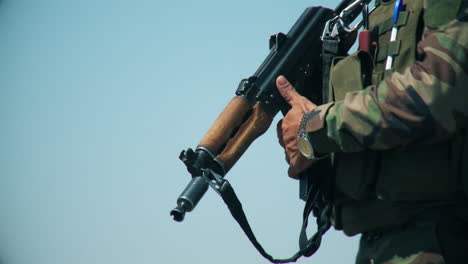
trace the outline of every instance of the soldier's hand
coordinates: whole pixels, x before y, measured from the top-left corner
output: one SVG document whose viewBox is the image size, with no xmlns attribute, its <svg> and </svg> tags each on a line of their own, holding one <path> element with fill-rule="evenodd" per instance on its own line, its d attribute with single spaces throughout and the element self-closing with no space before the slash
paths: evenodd
<svg viewBox="0 0 468 264">
<path fill-rule="evenodd" d="M 277 125 L 277 132 L 280 145 L 285 149 L 286 159 L 290 165 L 288 171 L 288 175 L 293 178 L 297 179 L 300 173 L 309 167 L 315 160 L 309 160 L 300 153 L 297 146 L 297 139 L 296 139 L 298 131 L 303 115 L 313 110 L 317 106 L 306 98 L 300 95 L 284 76 L 279 76 L 276 80 L 276 85 L 280 93 L 285 100 L 291 107 L 289 111 Z"/>
</svg>

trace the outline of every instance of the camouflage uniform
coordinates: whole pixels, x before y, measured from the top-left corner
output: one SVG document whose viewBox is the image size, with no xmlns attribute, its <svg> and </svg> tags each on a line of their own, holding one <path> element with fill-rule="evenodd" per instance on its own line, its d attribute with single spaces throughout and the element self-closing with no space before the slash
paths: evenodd
<svg viewBox="0 0 468 264">
<path fill-rule="evenodd" d="M 356 152 L 368 148 L 376 150 L 384 150 L 404 146 L 416 142 L 420 143 L 425 142 L 430 143 L 452 136 L 457 128 L 457 122 L 466 122 L 468 114 L 468 22 L 454 19 L 439 27 L 424 27 L 423 39 L 418 43 L 418 53 L 422 59 L 409 68 L 405 69 L 403 73 L 396 72 L 376 86 L 370 86 L 363 90 L 347 94 L 344 100 L 321 105 L 316 109 L 322 113 L 316 119 L 309 122 L 308 126 L 313 127 L 309 134 L 314 143 L 314 149 L 322 153 L 339 152 Z"/>
<path fill-rule="evenodd" d="M 420 5 L 422 14 L 415 21 L 421 31 L 415 41 L 414 54 L 397 54 L 393 72 L 381 81 L 375 77 L 378 69 L 382 70 L 383 63 L 374 61 L 373 82 L 369 86 L 346 92 L 341 99 L 336 95 L 334 101 L 314 109 L 320 113 L 309 121 L 306 128 L 315 152 L 323 154 L 332 153 L 336 164 L 348 164 L 341 169 L 337 166 L 336 170 L 345 176 L 337 175 L 337 193 L 335 213 L 335 227 L 343 229 L 347 235 L 363 234 L 356 263 L 468 263 L 468 213 L 465 193 L 460 195 L 460 177 L 467 177 L 468 149 L 467 131 L 468 115 L 468 0 L 406 0 L 408 7 Z M 340 194 L 342 186 L 358 182 L 368 167 L 372 167 L 372 176 L 361 185 L 356 187 L 356 192 L 344 191 Z M 439 162 L 451 167 L 455 162 L 456 172 L 437 168 Z M 378 165 L 367 166 L 372 159 L 376 159 Z M 414 57 L 409 65 L 403 56 Z M 351 85 L 337 80 L 338 86 Z M 378 7 L 393 10 L 391 5 Z M 340 184 L 341 178 L 347 178 L 344 183 Z M 418 35 L 414 28 L 411 35 Z M 443 156 L 440 150 L 448 150 Z M 402 43 L 411 40 L 401 39 Z M 360 159 L 352 160 L 356 155 Z M 453 156 L 460 157 L 456 161 Z M 389 38 L 389 33 L 383 36 Z M 344 87 L 334 87 L 338 90 Z"/>
</svg>

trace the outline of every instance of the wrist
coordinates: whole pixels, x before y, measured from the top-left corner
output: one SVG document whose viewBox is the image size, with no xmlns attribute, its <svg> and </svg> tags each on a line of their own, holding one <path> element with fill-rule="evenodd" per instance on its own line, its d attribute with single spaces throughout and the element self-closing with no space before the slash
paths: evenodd
<svg viewBox="0 0 468 264">
<path fill-rule="evenodd" d="M 318 153 L 314 148 L 310 139 L 309 134 L 307 130 L 308 123 L 315 118 L 320 114 L 320 110 L 314 108 L 311 112 L 304 114 L 300 124 L 297 136 L 297 144 L 299 151 L 302 155 L 308 159 L 313 160 L 318 160 L 327 156 L 328 155 L 322 155 Z"/>
</svg>

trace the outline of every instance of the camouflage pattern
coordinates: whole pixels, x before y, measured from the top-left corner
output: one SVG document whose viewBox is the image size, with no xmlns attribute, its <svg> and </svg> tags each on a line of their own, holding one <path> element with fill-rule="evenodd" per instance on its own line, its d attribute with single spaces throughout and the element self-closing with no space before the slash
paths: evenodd
<svg viewBox="0 0 468 264">
<path fill-rule="evenodd" d="M 468 228 L 465 223 L 450 215 L 442 211 L 432 211 L 422 215 L 405 225 L 395 228 L 379 232 L 368 232 L 363 234 L 360 241 L 360 248 L 356 260 L 356 264 L 367 264 L 371 263 L 380 264 L 431 264 L 454 263 L 466 263 L 468 259 L 468 251 L 465 249 L 468 242 Z"/>
<path fill-rule="evenodd" d="M 424 0 L 426 10 L 435 10 L 424 16 L 425 24 L 422 38 L 417 47 L 417 61 L 410 67 L 401 72 L 395 72 L 377 85 L 370 86 L 363 90 L 347 93 L 344 100 L 322 105 L 315 109 L 321 113 L 306 126 L 315 150 L 321 153 L 338 152 L 356 152 L 364 149 L 383 150 L 396 148 L 416 143 L 432 143 L 446 139 L 452 136 L 460 125 L 468 124 L 468 24 L 466 20 L 466 2 L 459 12 L 458 20 L 453 12 L 444 12 L 439 16 L 434 15 L 440 5 L 446 5 L 453 1 L 439 1 Z M 436 6 L 431 8 L 431 4 Z"/>
<path fill-rule="evenodd" d="M 436 223 L 430 222 L 417 222 L 401 228 L 392 229 L 382 232 L 372 232 L 363 234 L 360 241 L 360 248 L 356 260 L 356 264 L 368 264 L 372 263 L 379 264 L 442 264 L 446 263 L 442 255 L 438 240 L 434 231 Z"/>
<path fill-rule="evenodd" d="M 375 188 L 375 193 L 365 193 L 362 198 L 350 196 L 348 191 L 336 188 L 345 195 L 341 204 L 335 199 L 336 218 L 343 222 L 342 228 L 348 236 L 363 232 L 356 263 L 361 264 L 385 263 L 394 264 L 464 263 L 468 261 L 468 230 L 467 218 L 455 229 L 451 228 L 454 222 L 451 217 L 442 228 L 438 219 L 423 217 L 417 221 L 412 218 L 434 205 L 429 204 L 424 208 L 424 203 L 431 200 L 437 202 L 445 200 L 432 194 L 451 192 L 452 185 L 443 186 L 438 180 L 441 175 L 450 179 L 448 168 L 451 161 L 446 158 L 444 168 L 436 158 L 433 166 L 427 166 L 424 151 L 401 153 L 393 149 L 414 149 L 413 146 L 430 145 L 429 149 L 453 139 L 462 128 L 467 127 L 468 121 L 468 0 L 407 0 L 424 7 L 422 36 L 416 47 L 416 61 L 398 69 L 382 81 L 362 89 L 352 89 L 341 99 L 320 106 L 313 110 L 320 112 L 305 125 L 314 150 L 319 153 L 336 153 L 357 156 L 367 150 L 374 150 L 396 162 L 385 167 L 380 162 L 378 178 L 368 184 Z M 408 194 L 414 194 L 415 199 L 408 199 L 404 196 L 380 196 L 378 192 L 381 186 L 391 186 L 385 190 L 397 193 L 403 189 Z M 344 178 L 356 182 L 361 173 L 344 168 Z M 374 211 L 369 210 L 373 202 L 387 203 L 387 207 L 374 206 Z M 347 162 L 367 169 L 374 164 Z M 428 171 L 439 165 L 444 173 Z M 458 214 L 458 207 L 451 208 L 450 213 Z M 466 230 L 457 238 L 457 230 Z M 466 212 L 466 200 L 462 206 Z M 439 231 L 445 228 L 447 235 Z M 408 163 L 397 162 L 408 159 Z M 410 165 L 415 167 L 408 173 Z M 421 180 L 427 181 L 421 185 Z"/>
</svg>

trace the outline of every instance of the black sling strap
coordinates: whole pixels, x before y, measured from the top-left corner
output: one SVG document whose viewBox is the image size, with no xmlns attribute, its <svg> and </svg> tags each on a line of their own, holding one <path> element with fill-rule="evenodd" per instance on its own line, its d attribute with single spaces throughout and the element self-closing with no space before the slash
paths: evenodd
<svg viewBox="0 0 468 264">
<path fill-rule="evenodd" d="M 339 54 L 339 40 L 335 39 L 323 39 L 322 44 L 322 103 L 328 103 L 329 99 L 328 97 L 329 93 L 329 86 L 330 70 L 332 63 L 333 59 Z"/>
<path fill-rule="evenodd" d="M 306 202 L 303 214 L 303 224 L 300 232 L 300 236 L 299 240 L 300 250 L 290 258 L 284 259 L 276 259 L 266 252 L 257 240 L 250 226 L 246 216 L 242 208 L 242 205 L 229 182 L 211 170 L 207 169 L 203 171 L 203 176 L 214 190 L 220 195 L 230 211 L 233 217 L 238 223 L 251 242 L 261 255 L 273 263 L 285 263 L 294 262 L 302 256 L 309 257 L 317 251 L 321 243 L 322 236 L 327 232 L 331 225 L 330 219 L 331 211 L 331 204 L 326 204 L 320 212 L 317 218 L 317 231 L 309 240 L 307 237 L 306 230 L 310 213 L 313 211 L 316 204 L 322 197 L 323 193 L 318 190 L 311 190 L 315 188 L 311 187 L 310 194 Z"/>
</svg>

